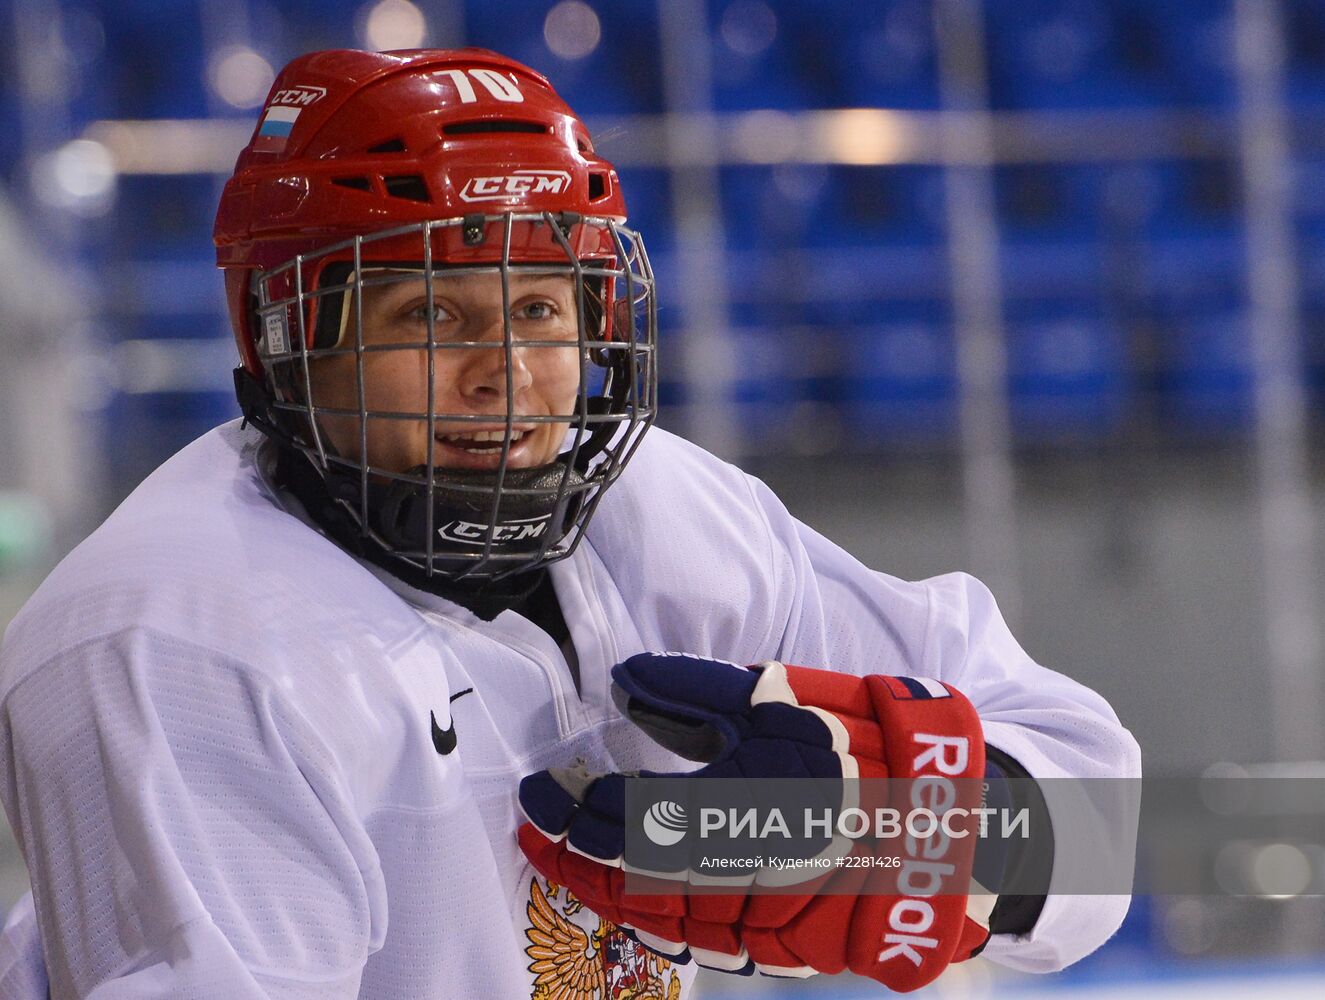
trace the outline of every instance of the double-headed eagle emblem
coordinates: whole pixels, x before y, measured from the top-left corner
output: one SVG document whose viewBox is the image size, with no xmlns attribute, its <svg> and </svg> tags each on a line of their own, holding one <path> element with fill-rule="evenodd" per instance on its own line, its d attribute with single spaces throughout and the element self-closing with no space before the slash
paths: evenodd
<svg viewBox="0 0 1325 1000">
<path fill-rule="evenodd" d="M 526 907 L 530 925 L 525 932 L 530 943 L 525 950 L 531 961 L 528 968 L 535 978 L 531 1000 L 681 1000 L 681 980 L 671 963 L 648 951 L 610 922 L 599 919 L 596 928 L 590 933 L 569 918 L 582 911 L 582 905 L 567 889 L 552 883 L 544 894 L 538 876 L 531 879 L 530 899 Z"/>
</svg>

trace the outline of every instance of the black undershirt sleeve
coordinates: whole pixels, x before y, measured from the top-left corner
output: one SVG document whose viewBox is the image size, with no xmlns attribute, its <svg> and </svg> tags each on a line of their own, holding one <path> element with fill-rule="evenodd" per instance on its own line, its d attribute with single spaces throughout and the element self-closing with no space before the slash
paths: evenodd
<svg viewBox="0 0 1325 1000">
<path fill-rule="evenodd" d="M 1033 928 L 1042 911 L 1048 891 L 1054 856 L 1054 838 L 1046 803 L 1039 786 L 1019 762 L 999 749 L 986 745 L 987 779 L 992 785 L 1003 781 L 1001 794 L 1005 804 L 1015 812 L 1024 808 L 1028 811 L 1030 836 L 1026 839 L 1015 837 L 1002 841 L 982 840 L 977 847 L 976 864 L 977 876 L 986 888 L 998 891 L 1001 885 L 1017 886 L 1017 893 L 1000 892 L 990 918 L 990 934 L 1026 934 Z M 991 852 L 998 852 L 998 861 L 991 863 Z M 983 878 L 997 879 L 996 885 L 987 883 Z M 1000 792 L 991 787 L 990 799 Z"/>
</svg>

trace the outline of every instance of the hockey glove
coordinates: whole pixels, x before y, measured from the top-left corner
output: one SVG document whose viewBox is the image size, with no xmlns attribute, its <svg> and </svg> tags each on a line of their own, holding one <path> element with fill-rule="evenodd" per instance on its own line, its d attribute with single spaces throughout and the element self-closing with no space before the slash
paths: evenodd
<svg viewBox="0 0 1325 1000">
<path fill-rule="evenodd" d="M 978 954 L 988 937 L 986 904 L 967 896 L 975 837 L 906 840 L 901 872 L 891 872 L 890 892 L 869 891 L 870 868 L 840 867 L 815 881 L 812 892 L 764 894 L 742 890 L 721 895 L 687 894 L 682 884 L 671 894 L 627 894 L 623 868 L 625 775 L 592 776 L 581 770 L 552 769 L 525 777 L 520 786 L 520 805 L 530 821 L 519 829 L 519 843 L 534 867 L 549 880 L 569 887 L 589 909 L 635 934 L 642 943 L 678 962 L 690 959 L 722 971 L 796 977 L 850 970 L 901 992 L 916 989 L 934 980 L 948 965 Z M 689 759 L 708 763 L 687 778 L 806 778 L 979 779 L 984 773 L 984 747 L 979 719 L 971 703 L 955 689 L 933 679 L 878 676 L 859 677 L 771 662 L 748 668 L 687 655 L 643 653 L 613 667 L 614 696 L 624 712 L 659 744 Z"/>
</svg>

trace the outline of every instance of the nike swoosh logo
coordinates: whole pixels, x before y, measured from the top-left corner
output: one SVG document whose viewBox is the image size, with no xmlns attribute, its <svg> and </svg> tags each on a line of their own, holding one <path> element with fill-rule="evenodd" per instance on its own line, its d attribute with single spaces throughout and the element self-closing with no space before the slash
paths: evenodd
<svg viewBox="0 0 1325 1000">
<path fill-rule="evenodd" d="M 453 718 L 448 729 L 442 730 L 438 724 L 434 712 L 430 712 L 432 741 L 438 754 L 445 756 L 454 751 L 457 745 L 457 738 Z"/>
<path fill-rule="evenodd" d="M 441 729 L 436 719 L 435 712 L 430 712 L 432 741 L 437 752 L 444 757 L 454 751 L 457 745 L 457 738 L 453 717 L 451 720 L 449 728 L 445 730 Z M 474 688 L 467 688 L 451 696 L 449 701 L 453 702 L 464 695 L 472 692 Z"/>
</svg>

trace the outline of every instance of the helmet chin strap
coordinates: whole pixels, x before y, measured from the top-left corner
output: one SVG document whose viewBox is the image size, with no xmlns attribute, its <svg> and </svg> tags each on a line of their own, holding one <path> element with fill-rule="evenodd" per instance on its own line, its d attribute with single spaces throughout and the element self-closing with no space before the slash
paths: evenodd
<svg viewBox="0 0 1325 1000">
<path fill-rule="evenodd" d="M 417 554 L 426 569 L 428 550 L 432 552 L 432 570 L 456 579 L 499 575 L 530 568 L 541 548 L 555 545 L 573 523 L 582 503 L 587 479 L 563 458 L 535 468 L 507 469 L 500 480 L 495 472 L 480 470 L 435 469 L 432 488 L 413 480 L 370 483 L 368 509 L 372 528 L 389 547 L 401 553 Z M 408 470 L 411 477 L 427 478 L 427 465 Z M 433 537 L 429 543 L 429 507 Z M 510 494 L 507 490 L 535 491 Z"/>
<path fill-rule="evenodd" d="M 434 467 L 430 494 L 426 463 L 407 470 L 408 480 L 368 480 L 368 525 L 359 524 L 360 533 L 373 536 L 398 561 L 425 575 L 460 580 L 494 579 L 530 570 L 548 561 L 538 555 L 555 547 L 573 527 L 584 503 L 591 496 L 589 464 L 607 448 L 619 425 L 610 422 L 597 424 L 575 449 L 540 467 L 507 469 L 500 478 L 495 471 Z M 356 524 L 361 520 L 359 471 L 334 464 L 320 471 L 329 493 Z M 590 397 L 585 403 L 589 415 L 609 414 L 629 390 L 623 374 L 615 371 L 604 396 Z M 429 535 L 429 506 L 431 510 L 431 545 Z"/>
</svg>

